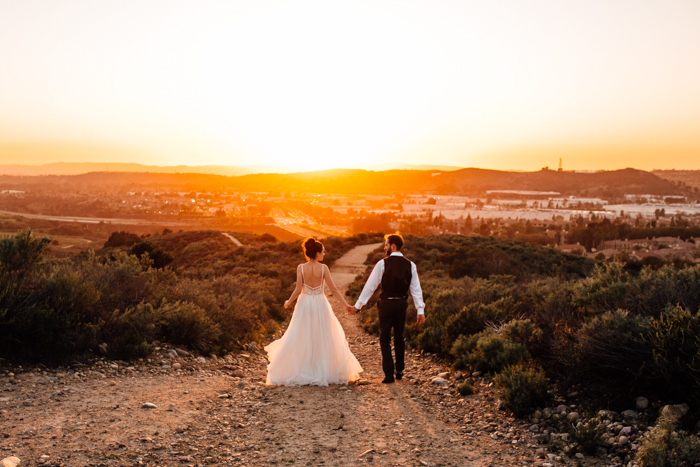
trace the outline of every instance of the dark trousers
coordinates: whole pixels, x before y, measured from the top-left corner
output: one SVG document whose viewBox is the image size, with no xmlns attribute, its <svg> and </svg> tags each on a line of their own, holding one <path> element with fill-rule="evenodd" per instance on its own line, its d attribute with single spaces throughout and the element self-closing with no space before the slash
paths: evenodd
<svg viewBox="0 0 700 467">
<path fill-rule="evenodd" d="M 403 333 L 405 325 L 407 306 L 407 299 L 380 299 L 378 303 L 378 312 L 380 332 L 380 343 L 382 358 L 382 365 L 385 376 L 393 378 L 395 369 L 398 373 L 403 373 L 405 367 L 404 363 L 405 345 Z M 391 334 L 393 328 L 394 334 L 394 346 L 396 361 L 396 367 L 393 360 L 391 350 Z"/>
</svg>

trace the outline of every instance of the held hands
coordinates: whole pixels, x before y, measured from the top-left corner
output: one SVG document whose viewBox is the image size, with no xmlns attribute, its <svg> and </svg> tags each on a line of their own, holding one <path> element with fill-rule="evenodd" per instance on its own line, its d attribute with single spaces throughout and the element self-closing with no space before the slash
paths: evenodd
<svg viewBox="0 0 700 467">
<path fill-rule="evenodd" d="M 354 307 L 356 306 L 351 305 L 347 304 L 349 305 L 346 305 L 346 311 L 351 315 L 355 315 L 358 310 Z"/>
<path fill-rule="evenodd" d="M 418 326 L 422 325 L 425 321 L 425 319 L 424 314 L 418 314 L 417 316 L 417 320 L 416 322 Z"/>
</svg>

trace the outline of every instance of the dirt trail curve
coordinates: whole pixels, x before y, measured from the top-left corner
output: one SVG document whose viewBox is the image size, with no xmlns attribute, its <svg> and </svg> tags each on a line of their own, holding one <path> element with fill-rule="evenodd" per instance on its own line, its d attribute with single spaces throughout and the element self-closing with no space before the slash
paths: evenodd
<svg viewBox="0 0 700 467">
<path fill-rule="evenodd" d="M 224 232 L 221 233 L 228 238 L 237 246 L 243 246 L 243 244 L 236 238 L 232 235 Z"/>
<path fill-rule="evenodd" d="M 252 343 L 244 353 L 222 357 L 198 357 L 164 347 L 158 348 L 150 358 L 133 362 L 98 361 L 90 367 L 78 364 L 61 368 L 0 366 L 0 459 L 17 455 L 24 465 L 64 466 L 207 465 L 263 466 L 272 465 L 347 466 L 365 465 L 398 466 L 479 466 L 543 465 L 545 453 L 534 453 L 537 446 L 524 421 L 516 421 L 498 410 L 490 378 L 468 378 L 478 393 L 462 400 L 454 391 L 458 376 L 452 375 L 448 385 L 434 385 L 429 381 L 446 368 L 432 358 L 408 351 L 405 381 L 390 385 L 381 384 L 380 352 L 376 337 L 361 333 L 356 317 L 348 316 L 334 297 L 330 297 L 353 351 L 364 368 L 366 384 L 289 388 L 264 385 L 267 361 L 264 352 Z M 364 260 L 377 244 L 357 247 L 338 260 L 332 268 L 334 280 L 342 291 L 364 267 Z"/>
</svg>

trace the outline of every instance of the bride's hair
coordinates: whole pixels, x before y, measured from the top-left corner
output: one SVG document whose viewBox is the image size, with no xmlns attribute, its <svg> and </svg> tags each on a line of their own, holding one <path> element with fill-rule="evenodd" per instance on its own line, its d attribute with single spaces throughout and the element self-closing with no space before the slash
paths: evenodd
<svg viewBox="0 0 700 467">
<path fill-rule="evenodd" d="M 307 259 L 315 259 L 317 254 L 323 252 L 323 244 L 312 237 L 309 237 L 303 241 L 302 246 L 304 254 Z"/>
</svg>

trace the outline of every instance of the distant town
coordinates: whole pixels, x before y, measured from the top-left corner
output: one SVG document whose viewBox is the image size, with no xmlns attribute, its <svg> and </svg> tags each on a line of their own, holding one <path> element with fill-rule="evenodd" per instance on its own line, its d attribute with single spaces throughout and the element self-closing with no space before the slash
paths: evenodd
<svg viewBox="0 0 700 467">
<path fill-rule="evenodd" d="M 603 193 L 594 196 L 550 190 L 516 189 L 480 189 L 472 183 L 471 194 L 452 181 L 456 195 L 443 187 L 416 193 L 407 185 L 404 192 L 389 194 L 354 194 L 289 190 L 289 184 L 271 191 L 269 181 L 261 184 L 261 191 L 236 191 L 235 186 L 207 190 L 190 182 L 182 182 L 182 186 L 193 190 L 178 189 L 177 182 L 125 182 L 123 173 L 118 181 L 66 183 L 71 178 L 23 177 L 2 176 L 0 181 L 0 231 L 6 234 L 25 225 L 63 236 L 68 248 L 88 248 L 90 242 L 71 241 L 69 237 L 85 237 L 98 241 L 117 228 L 147 232 L 165 228 L 190 230 L 203 228 L 232 232 L 267 233 L 279 240 L 292 240 L 310 236 L 349 236 L 363 233 L 396 231 L 417 235 L 450 233 L 489 236 L 552 246 L 568 252 L 600 259 L 623 257 L 641 259 L 652 257 L 698 262 L 700 254 L 696 240 L 700 240 L 700 209 L 697 186 L 692 181 L 668 180 L 646 172 L 642 174 L 669 185 L 662 189 L 648 183 L 657 193 L 643 193 L 644 185 L 630 185 L 634 192 L 626 193 L 623 187 L 590 188 L 583 192 Z M 444 172 L 423 171 L 421 181 L 432 182 Z M 553 177 L 545 167 L 539 176 Z"/>
</svg>

